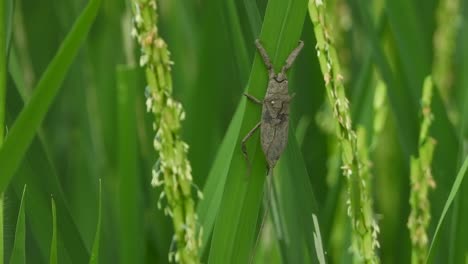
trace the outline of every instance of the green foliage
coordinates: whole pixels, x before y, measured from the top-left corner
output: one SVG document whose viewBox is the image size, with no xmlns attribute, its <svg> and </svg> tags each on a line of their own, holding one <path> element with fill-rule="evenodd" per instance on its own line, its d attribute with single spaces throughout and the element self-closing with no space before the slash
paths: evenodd
<svg viewBox="0 0 468 264">
<path fill-rule="evenodd" d="M 56 264 L 58 263 L 58 259 L 57 252 L 58 252 L 57 245 L 57 227 L 56 210 L 56 206 L 53 197 L 51 198 L 52 212 L 52 236 L 50 246 L 50 250 L 49 263 L 52 264 Z"/>
<path fill-rule="evenodd" d="M 347 200 L 348 208 L 348 215 L 351 219 L 353 252 L 356 262 L 379 263 L 379 259 L 375 251 L 380 246 L 377 240 L 378 226 L 374 219 L 372 205 L 372 199 L 370 193 L 370 179 L 368 149 L 366 142 L 365 129 L 354 131 L 352 125 L 351 112 L 349 102 L 344 89 L 342 72 L 336 49 L 333 44 L 333 40 L 328 32 L 329 24 L 324 5 L 321 1 L 309 1 L 309 12 L 314 28 L 317 43 L 316 47 L 317 55 L 323 75 L 330 108 L 332 109 L 336 136 L 340 144 L 343 175 L 348 180 L 348 196 Z"/>
<path fill-rule="evenodd" d="M 21 197 L 21 201 L 18 214 L 16 225 L 15 237 L 12 251 L 9 264 L 21 264 L 26 263 L 26 222 L 25 203 L 26 184 L 23 189 L 23 192 Z"/>
<path fill-rule="evenodd" d="M 35 89 L 35 91 L 27 105 L 18 117 L 10 131 L 7 138 L 0 151 L 0 166 L 2 169 L 0 176 L 0 192 L 3 192 L 17 168 L 33 138 L 36 131 L 48 110 L 64 79 L 68 69 L 87 34 L 97 13 L 100 4 L 100 0 L 92 0 L 84 11 L 65 40 Z"/>
<path fill-rule="evenodd" d="M 411 157 L 410 170 L 411 173 L 410 178 L 411 189 L 410 198 L 411 211 L 408 222 L 408 227 L 410 230 L 412 245 L 412 263 L 424 263 L 427 255 L 428 247 L 428 238 L 426 229 L 429 225 L 431 214 L 430 212 L 429 191 L 436 186 L 432 176 L 431 166 L 435 145 L 435 140 L 428 135 L 431 123 L 433 118 L 431 110 L 432 91 L 433 87 L 432 79 L 429 75 L 424 82 L 421 104 L 421 111 L 423 118 L 421 124 L 419 139 L 419 148 L 417 157 Z"/>
<path fill-rule="evenodd" d="M 89 263 L 92 264 L 98 264 L 99 262 L 99 256 L 101 231 L 101 227 L 102 201 L 102 184 L 100 179 L 99 184 L 99 197 L 98 216 L 96 228 L 96 231 L 93 244 L 90 258 Z"/>
<path fill-rule="evenodd" d="M 117 69 L 117 74 L 118 92 L 117 96 L 118 100 L 118 129 L 119 133 L 118 138 L 118 171 L 120 180 L 119 187 L 119 198 L 120 208 L 119 212 L 121 237 L 120 242 L 121 247 L 120 256 L 122 263 L 139 263 L 143 262 L 144 250 L 140 250 L 144 245 L 143 225 L 144 221 L 138 216 L 142 214 L 142 196 L 139 190 L 141 182 L 137 175 L 137 162 L 136 119 L 134 112 L 136 99 L 136 90 L 132 86 L 140 84 L 138 76 L 138 72 L 135 68 L 120 66 Z"/>
<path fill-rule="evenodd" d="M 173 239 L 175 233 L 188 230 L 185 225 L 177 225 L 157 207 L 163 189 L 151 187 L 152 171 L 166 153 L 174 153 L 174 146 L 155 153 L 154 116 L 146 112 L 145 88 L 170 87 L 150 106 L 163 107 L 169 96 L 184 106 L 186 117 L 184 123 L 173 120 L 156 125 L 177 125 L 177 137 L 188 144 L 187 159 L 191 164 L 193 183 L 184 185 L 192 204 L 182 212 L 196 210 L 197 220 L 187 221 L 182 216 L 179 223 L 190 222 L 202 228 L 199 254 L 201 263 L 359 263 L 349 249 L 356 248 L 356 236 L 361 238 L 361 251 L 378 257 L 382 263 L 410 263 L 412 251 L 411 232 L 407 225 L 415 199 L 426 204 L 432 220 L 423 222 L 429 248 L 417 259 L 430 263 L 465 263 L 468 250 L 468 183 L 463 177 L 467 175 L 468 106 L 468 2 L 456 0 L 429 0 L 422 3 L 416 0 L 329 0 L 157 1 L 157 31 L 152 33 L 154 13 L 149 7 L 143 17 L 150 34 L 136 42 L 133 33 L 135 2 L 151 7 L 153 1 L 67 0 L 5 0 L 0 5 L 0 173 L 2 242 L 0 260 L 41 263 L 169 263 L 168 254 L 183 246 Z M 261 99 L 267 86 L 267 71 L 253 44 L 256 37 L 262 41 L 277 69 L 301 38 L 306 45 L 288 75 L 290 93 L 297 93 L 291 104 L 288 145 L 270 179 L 266 177 L 266 165 L 257 133 L 249 140 L 247 148 L 253 167 L 249 176 L 239 142 L 260 119 L 261 108 L 245 100 L 241 93 L 245 91 Z M 168 45 L 144 60 L 160 62 L 153 70 L 139 67 L 142 44 L 151 43 L 151 36 L 161 36 Z M 424 78 L 430 74 L 434 77 L 430 118 L 421 112 L 421 101 L 427 99 L 423 90 Z M 428 192 L 412 188 L 426 180 L 423 168 L 430 167 L 437 187 Z M 308 5 L 320 5 L 327 19 L 316 26 L 308 16 Z M 352 187 L 352 211 L 366 228 L 356 229 L 347 213 L 348 186 Z M 342 169 L 351 160 L 355 171 L 350 184 L 342 174 Z M 337 108 L 327 99 L 331 95 L 350 103 L 347 109 Z M 372 229 L 378 226 L 380 248 L 374 248 Z M 351 120 L 348 127 L 340 126 L 339 117 Z M 152 52 L 151 46 L 142 45 L 146 55 Z M 323 49 L 324 40 L 336 50 Z M 356 130 L 356 139 L 343 144 Z M 420 158 L 419 162 L 411 162 L 411 156 Z"/>
</svg>

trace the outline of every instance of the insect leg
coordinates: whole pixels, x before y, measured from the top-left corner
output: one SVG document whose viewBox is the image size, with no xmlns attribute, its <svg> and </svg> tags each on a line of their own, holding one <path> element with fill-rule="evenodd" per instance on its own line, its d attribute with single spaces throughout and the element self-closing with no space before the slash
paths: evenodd
<svg viewBox="0 0 468 264">
<path fill-rule="evenodd" d="M 274 75 L 274 69 L 270 59 L 266 51 L 260 42 L 260 40 L 258 39 L 256 39 L 255 44 L 266 66 L 269 72 L 269 73 L 270 76 Z"/>
<path fill-rule="evenodd" d="M 284 66 L 282 67 L 281 72 L 281 73 L 285 74 L 287 70 L 291 67 L 296 58 L 300 52 L 304 45 L 303 41 L 299 41 L 299 42 L 298 46 L 294 49 L 288 57 Z"/>
<path fill-rule="evenodd" d="M 241 145 L 242 153 L 246 161 L 247 165 L 248 172 L 247 176 L 248 175 L 250 174 L 251 166 L 250 161 L 249 163 L 248 155 L 246 147 L 246 143 L 247 141 L 260 126 L 261 124 L 261 122 L 259 122 L 253 129 L 249 131 L 245 137 L 243 139 Z"/>
<path fill-rule="evenodd" d="M 242 94 L 245 96 L 254 103 L 262 105 L 263 103 L 263 101 L 258 99 L 251 95 L 246 93 Z"/>
</svg>

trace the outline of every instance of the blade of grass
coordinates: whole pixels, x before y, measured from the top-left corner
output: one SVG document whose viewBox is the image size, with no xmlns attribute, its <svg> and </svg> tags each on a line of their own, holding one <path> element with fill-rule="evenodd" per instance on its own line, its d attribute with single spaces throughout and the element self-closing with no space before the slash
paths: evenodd
<svg viewBox="0 0 468 264">
<path fill-rule="evenodd" d="M 3 264 L 4 262 L 4 233 L 3 229 L 4 223 L 4 197 L 3 193 L 1 194 L 0 195 L 0 240 L 1 238 L 0 245 L 0 263 Z"/>
<path fill-rule="evenodd" d="M 462 163 L 463 159 L 468 153 L 468 119 L 466 118 L 468 115 L 468 77 L 465 73 L 468 68 L 468 23 L 462 23 L 460 28 L 459 46 L 460 55 L 456 56 L 456 71 L 455 76 L 459 76 L 456 80 L 458 84 L 453 87 L 459 90 L 457 94 L 460 121 L 458 134 L 460 139 L 459 151 L 458 155 L 459 167 Z M 450 243 L 449 247 L 453 253 L 450 258 L 451 263 L 460 263 L 466 261 L 466 255 L 468 244 L 468 226 L 465 224 L 468 220 L 468 181 L 464 181 L 460 188 L 460 194 L 455 199 L 450 230 Z M 463 17 L 468 17 L 468 3 L 462 0 L 459 4 L 463 3 Z"/>
<path fill-rule="evenodd" d="M 13 248 L 9 264 L 22 264 L 26 263 L 26 248 L 25 250 L 26 235 L 25 202 L 26 184 L 23 189 L 22 197 L 17 220 L 15 236 Z"/>
<path fill-rule="evenodd" d="M 0 150 L 3 144 L 4 138 L 5 117 L 6 107 L 5 103 L 6 101 L 6 82 L 7 54 L 7 44 L 9 36 L 7 35 L 6 16 L 6 1 L 1 0 L 0 5 Z M 3 191 L 0 194 L 0 258 L 0 263 L 3 263 L 4 256 L 4 252 L 3 219 Z"/>
<path fill-rule="evenodd" d="M 57 264 L 58 262 L 57 251 L 58 253 L 57 246 L 57 227 L 56 210 L 56 206 L 53 197 L 51 198 L 52 214 L 52 236 L 50 248 L 50 256 L 49 263 L 52 264 Z"/>
<path fill-rule="evenodd" d="M 272 175 L 276 182 L 275 186 L 278 190 L 280 223 L 278 223 L 283 229 L 281 240 L 283 244 L 281 251 L 284 258 L 287 259 L 287 263 L 314 263 L 317 258 L 314 240 L 314 230 L 313 225 L 310 220 L 312 214 L 317 214 L 318 210 L 316 201 L 308 173 L 295 136 L 294 125 L 292 125 L 289 132 L 289 141 L 283 157 L 278 165 L 277 173 Z"/>
<path fill-rule="evenodd" d="M 49 243 L 49 239 L 53 229 L 49 226 L 44 226 L 44 223 L 52 222 L 50 211 L 50 196 L 55 197 L 58 217 L 61 223 L 58 227 L 58 240 L 64 242 L 59 245 L 59 255 L 62 263 L 69 263 L 65 261 L 72 259 L 77 262 L 84 263 L 89 259 L 89 253 L 85 245 L 81 234 L 71 214 L 69 207 L 58 178 L 55 168 L 51 162 L 51 156 L 45 148 L 46 142 L 40 134 L 33 141 L 24 159 L 23 165 L 19 167 L 18 171 L 10 184 L 19 200 L 21 196 L 24 184 L 28 186 L 28 193 L 26 207 L 26 212 L 34 217 L 28 218 L 28 223 L 31 228 L 32 234 L 40 249 L 42 258 L 45 263 L 50 252 Z M 9 85 L 8 98 L 9 107 L 7 109 L 7 123 L 11 124 L 13 119 L 19 112 L 23 104 L 17 89 L 13 85 Z M 37 172 L 41 172 L 46 177 L 37 177 Z"/>
<path fill-rule="evenodd" d="M 322 239 L 320 231 L 320 227 L 316 216 L 315 214 L 312 215 L 314 226 L 314 239 L 315 247 L 318 258 L 319 263 L 322 264 L 326 264 L 325 257 L 325 252 L 323 248 Z"/>
<path fill-rule="evenodd" d="M 250 159 L 253 163 L 251 175 L 247 178 L 247 169 L 245 161 L 240 151 L 240 141 L 230 143 L 236 145 L 228 175 L 220 209 L 213 233 L 212 244 L 208 263 L 247 263 L 254 240 L 256 225 L 262 194 L 263 183 L 266 172 L 263 154 L 255 149 L 259 149 L 258 133 L 250 141 L 248 148 Z M 307 1 L 299 0 L 282 1 L 278 0 L 270 0 L 268 5 L 260 38 L 277 69 L 283 63 L 287 56 L 296 45 L 300 35 L 304 21 Z M 262 99 L 267 83 L 266 69 L 257 53 L 256 54 L 246 91 L 255 96 Z M 243 137 L 260 119 L 260 108 L 247 103 L 245 109 L 242 109 L 243 119 L 239 136 Z"/>
<path fill-rule="evenodd" d="M 137 173 L 137 152 L 136 137 L 135 92 L 134 87 L 138 87 L 138 79 L 140 72 L 132 67 L 119 66 L 117 70 L 118 94 L 118 153 L 118 168 L 120 183 L 119 191 L 120 201 L 120 219 L 121 225 L 120 229 L 121 235 L 120 242 L 120 257 L 121 263 L 144 263 L 143 258 L 145 251 L 144 242 L 143 221 L 142 217 L 143 213 L 141 208 L 142 200 L 140 189 L 140 179 Z"/>
<path fill-rule="evenodd" d="M 6 1 L 1 0 L 0 5 L 0 148 L 2 147 L 4 136 L 4 128 L 5 114 L 6 106 L 5 108 L 6 96 L 6 78 L 7 60 L 6 62 L 7 46 L 6 21 L 6 9 L 5 11 L 6 5 Z"/>
<path fill-rule="evenodd" d="M 212 166 L 203 190 L 204 199 L 199 204 L 197 210 L 198 215 L 203 227 L 204 235 L 202 239 L 201 254 L 203 254 L 212 232 L 215 220 L 220 206 L 225 184 L 228 171 L 234 150 L 235 144 L 231 144 L 238 141 L 240 127 L 242 119 L 241 110 L 245 108 L 245 102 L 241 101 L 236 110 L 218 151 Z M 230 26 L 235 34 L 233 37 L 239 44 L 235 45 L 235 50 L 240 58 L 237 62 L 241 80 L 247 80 L 247 69 L 249 66 L 249 59 L 243 35 L 240 27 L 239 16 L 234 2 L 229 2 L 227 7 Z M 260 25 L 260 21 L 257 23 Z"/>
<path fill-rule="evenodd" d="M 421 93 L 422 82 L 425 74 L 431 71 L 431 62 L 430 64 L 432 40 L 426 29 L 421 27 L 423 13 L 420 9 L 416 12 L 416 3 L 403 0 L 386 1 L 386 11 L 393 36 L 394 34 L 397 51 L 396 55 L 401 62 L 401 71 L 404 77 L 404 84 L 410 92 L 411 100 L 416 106 Z M 431 134 L 438 142 L 437 146 L 434 152 L 434 158 L 432 164 L 434 174 L 434 178 L 438 185 L 434 192 L 431 201 L 431 205 L 433 209 L 433 213 L 437 215 L 442 211 L 444 206 L 443 200 L 437 197 L 445 197 L 449 191 L 453 181 L 458 163 L 459 143 L 455 130 L 451 122 L 449 121 L 447 111 L 440 95 L 440 89 L 435 89 L 434 93 L 433 102 L 434 123 L 431 129 Z M 442 260 L 447 260 L 448 256 L 452 254 L 453 249 L 449 243 L 444 243 L 437 249 Z M 434 228 L 435 223 L 431 223 L 431 227 Z M 459 260 L 454 262 L 457 263 L 463 260 Z"/>
<path fill-rule="evenodd" d="M 95 236 L 92 248 L 92 250 L 89 262 L 91 264 L 98 264 L 99 262 L 99 251 L 100 245 L 101 225 L 101 217 L 102 207 L 101 209 L 102 203 L 102 184 L 100 179 L 99 181 L 99 197 L 98 216 L 96 230 Z"/>
<path fill-rule="evenodd" d="M 411 52 L 417 52 L 416 57 L 423 61 L 427 61 L 425 51 L 414 51 L 415 47 L 411 43 L 411 47 L 406 47 L 407 42 L 405 37 L 395 35 L 399 34 L 411 34 L 411 32 L 393 32 L 396 30 L 404 30 L 401 21 L 389 21 L 390 24 L 394 23 L 394 28 L 392 28 L 392 32 L 395 36 L 395 45 L 399 48 L 396 55 L 398 60 L 407 65 L 402 65 L 396 68 L 395 72 L 392 71 L 388 62 L 385 58 L 384 53 L 379 40 L 370 20 L 370 17 L 365 1 L 357 1 L 357 12 L 362 16 L 362 23 L 372 45 L 374 59 L 388 87 L 389 100 L 396 118 L 399 134 L 399 139 L 404 150 L 405 162 L 408 160 L 410 155 L 416 153 L 417 141 L 417 112 L 416 108 L 420 92 L 418 87 L 415 88 L 412 86 L 422 81 L 409 81 L 410 78 L 418 78 L 422 71 L 413 72 L 409 69 L 416 67 L 427 67 L 429 73 L 429 65 L 419 65 L 416 59 L 401 59 L 405 56 L 411 56 Z M 457 174 L 455 170 L 458 161 L 457 156 L 459 149 L 459 140 L 452 125 L 449 120 L 438 89 L 435 89 L 433 97 L 433 102 L 434 124 L 431 130 L 431 134 L 439 142 L 434 154 L 433 171 L 435 180 L 439 187 L 435 190 L 431 200 L 433 210 L 433 214 L 439 214 L 443 208 L 443 200 L 434 197 L 443 197 L 450 190 L 450 186 L 453 180 L 452 177 Z M 387 4 L 393 13 L 388 19 L 400 19 L 394 14 L 396 9 L 405 3 L 392 3 L 388 2 Z M 444 243 L 444 248 L 439 251 L 444 254 L 441 259 L 448 259 L 449 243 Z M 402 221 L 400 225 L 402 229 L 406 223 Z M 411 76 L 411 74 L 417 74 L 417 76 Z M 430 228 L 434 227 L 434 222 Z M 410 26 L 416 28 L 419 26 Z M 418 23 L 414 21 L 410 23 Z M 406 78 L 401 78 L 401 75 Z"/>
<path fill-rule="evenodd" d="M 201 37 L 197 67 L 197 79 L 194 85 L 195 89 L 187 89 L 187 100 L 183 101 L 187 116 L 184 122 L 183 135 L 190 147 L 189 158 L 197 184 L 204 184 L 217 150 L 217 146 L 221 141 L 224 130 L 227 125 L 224 121 L 231 116 L 242 89 L 241 83 L 237 77 L 235 63 L 227 63 L 223 55 L 233 53 L 231 39 L 226 29 L 227 25 L 223 6 L 224 2 L 216 0 L 208 0 L 207 4 L 203 7 L 201 21 L 202 29 L 200 33 Z"/>
<path fill-rule="evenodd" d="M 253 36 L 257 36 L 259 34 L 261 25 L 261 18 L 256 1 L 245 0 L 243 1 L 247 15 L 247 17 L 250 27 L 251 32 Z"/>
<path fill-rule="evenodd" d="M 401 79 L 394 74 L 390 65 L 385 56 L 383 49 L 380 45 L 379 36 L 376 29 L 374 29 L 371 17 L 367 8 L 367 2 L 360 0 L 353 0 L 351 5 L 354 9 L 352 13 L 357 15 L 356 20 L 360 21 L 365 31 L 372 48 L 373 59 L 388 87 L 388 94 L 392 109 L 396 116 L 400 141 L 405 153 L 404 154 L 408 157 L 413 153 L 415 153 L 417 145 L 417 117 L 415 113 L 417 113 L 416 104 L 411 100 L 412 96 L 409 89 L 406 89 Z M 385 21 L 385 16 L 381 21 Z"/>
<path fill-rule="evenodd" d="M 405 80 L 410 88 L 411 102 L 417 102 L 420 97 L 422 84 L 424 78 L 430 71 L 430 52 L 432 44 L 431 38 L 425 34 L 421 24 L 420 17 L 421 12 L 416 12 L 414 2 L 403 0 L 394 0 L 392 1 L 386 1 L 386 6 L 385 10 L 387 14 L 391 30 L 395 37 L 395 41 L 398 48 L 399 59 L 402 61 L 402 66 L 405 76 Z"/>
<path fill-rule="evenodd" d="M 457 175 L 453 184 L 452 188 L 446 201 L 435 231 L 432 240 L 426 261 L 426 263 L 431 263 L 431 255 L 433 248 L 433 247 L 438 241 L 438 234 L 447 213 L 447 212 L 451 205 L 459 189 L 466 174 L 468 167 L 468 157 L 467 157 L 464 162 Z"/>
<path fill-rule="evenodd" d="M 11 45 L 13 22 L 13 18 L 15 10 L 15 1 L 11 0 L 6 0 L 6 9 L 7 14 L 5 17 L 6 22 L 6 26 L 5 30 L 6 34 L 5 41 L 6 39 L 6 60 L 7 64 L 9 63 L 9 59 L 10 55 Z"/>
<path fill-rule="evenodd" d="M 91 0 L 86 8 L 77 20 L 71 31 L 63 42 L 61 47 L 43 75 L 35 89 L 31 99 L 20 114 L 13 126 L 3 146 L 0 150 L 0 166 L 2 170 L 0 173 L 0 192 L 3 192 L 19 165 L 38 128 L 51 104 L 72 62 L 87 34 L 97 14 L 98 9 L 100 5 L 100 0 Z"/>
<path fill-rule="evenodd" d="M 202 239 L 201 254 L 205 251 L 208 242 L 214 227 L 214 225 L 221 203 L 227 176 L 234 151 L 236 145 L 232 143 L 239 141 L 239 134 L 242 118 L 242 114 L 241 109 L 245 107 L 245 101 L 241 101 L 236 111 L 216 156 L 215 160 L 208 176 L 203 192 L 204 199 L 199 202 L 197 209 L 197 211 L 204 234 Z"/>
<path fill-rule="evenodd" d="M 248 77 L 247 75 L 248 73 L 244 66 L 248 67 L 250 60 L 245 43 L 245 38 L 243 36 L 239 15 L 236 6 L 235 1 L 231 0 L 227 2 L 227 10 L 228 24 L 231 31 L 230 35 L 232 39 L 236 53 L 236 57 L 239 75 L 241 81 L 244 82 Z"/>
</svg>

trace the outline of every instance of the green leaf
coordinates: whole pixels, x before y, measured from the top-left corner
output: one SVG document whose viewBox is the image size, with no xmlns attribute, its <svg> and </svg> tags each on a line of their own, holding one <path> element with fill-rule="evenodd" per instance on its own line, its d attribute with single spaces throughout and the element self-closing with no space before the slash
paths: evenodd
<svg viewBox="0 0 468 264">
<path fill-rule="evenodd" d="M 99 262 L 99 253 L 100 243 L 101 227 L 101 223 L 102 203 L 102 184 L 100 179 L 99 182 L 99 204 L 98 208 L 99 208 L 97 225 L 96 227 L 96 231 L 91 254 L 89 262 L 91 264 L 98 264 Z"/>
<path fill-rule="evenodd" d="M 282 227 L 278 233 L 278 237 L 282 245 L 281 250 L 283 257 L 287 260 L 286 263 L 314 263 L 317 258 L 315 249 L 314 234 L 314 227 L 311 221 L 311 215 L 319 213 L 308 173 L 302 156 L 298 146 L 293 127 L 292 125 L 289 132 L 289 139 L 287 147 L 272 178 L 276 181 L 275 188 L 278 194 L 279 219 L 280 221 L 276 224 Z"/>
<path fill-rule="evenodd" d="M 132 67 L 118 66 L 117 71 L 118 95 L 117 93 L 118 105 L 118 168 L 120 184 L 119 191 L 119 196 L 120 230 L 121 234 L 120 243 L 120 257 L 121 263 L 144 263 L 143 258 L 145 254 L 143 225 L 144 225 L 142 202 L 140 187 L 141 183 L 137 173 L 137 156 L 136 116 L 134 111 L 136 98 L 135 97 L 136 89 L 133 87 L 139 87 L 139 79 L 140 73 L 137 69 Z"/>
<path fill-rule="evenodd" d="M 25 200 L 26 184 L 23 189 L 22 197 L 17 220 L 15 236 L 13 248 L 12 253 L 10 259 L 10 264 L 22 264 L 26 263 L 26 251 L 25 247 L 26 237 L 26 231 Z"/>
<path fill-rule="evenodd" d="M 394 72 L 386 58 L 381 43 L 377 29 L 374 28 L 368 7 L 367 2 L 360 0 L 353 0 L 353 6 L 356 10 L 352 13 L 359 15 L 367 37 L 372 49 L 372 57 L 381 74 L 383 80 L 386 82 L 388 89 L 387 88 L 390 103 L 397 119 L 399 138 L 406 156 L 408 157 L 416 151 L 418 134 L 417 121 L 417 108 L 412 95 L 410 89 L 406 88 L 400 76 L 399 76 Z"/>
<path fill-rule="evenodd" d="M 91 0 L 86 8 L 77 20 L 72 29 L 65 39 L 56 55 L 49 65 L 36 87 L 30 100 L 17 119 L 10 131 L 3 146 L 0 150 L 0 166 L 2 170 L 0 173 L 0 192 L 3 192 L 17 169 L 38 128 L 45 116 L 71 64 L 87 34 L 97 14 L 98 9 L 100 5 L 100 0 Z"/>
<path fill-rule="evenodd" d="M 224 191 L 227 176 L 230 165 L 236 144 L 232 143 L 239 141 L 239 132 L 242 119 L 242 114 L 240 110 L 245 106 L 245 101 L 242 101 L 237 109 L 217 154 L 209 174 L 203 190 L 203 194 L 204 198 L 198 203 L 197 212 L 204 234 L 202 240 L 201 253 L 204 252 L 214 227 L 215 220 L 219 210 Z"/>
<path fill-rule="evenodd" d="M 460 36 L 458 46 L 460 47 L 456 51 L 456 63 L 459 67 L 456 73 L 458 83 L 453 87 L 455 91 L 456 97 L 455 101 L 458 102 L 458 111 L 459 119 L 458 134 L 460 138 L 460 143 L 457 160 L 459 162 L 457 167 L 461 165 L 464 157 L 468 154 L 468 118 L 466 118 L 468 115 L 468 77 L 465 73 L 468 69 L 468 23 L 464 22 L 459 31 Z M 461 185 L 460 190 L 460 194 L 455 198 L 454 209 L 452 215 L 454 220 L 451 223 L 449 239 L 450 243 L 441 243 L 448 244 L 453 253 L 451 259 L 451 263 L 458 263 L 466 261 L 466 254 L 468 247 L 468 227 L 466 224 L 468 220 L 468 181 L 464 181 Z M 462 16 L 467 18 L 468 12 L 468 3 L 462 0 L 459 4 L 464 3 L 464 7 L 459 10 L 464 10 Z M 436 149 L 440 146 L 438 144 Z"/>
<path fill-rule="evenodd" d="M 21 197 L 23 186 L 28 185 L 28 193 L 26 207 L 25 209 L 28 215 L 34 215 L 34 217 L 28 218 L 28 223 L 30 227 L 33 238 L 37 242 L 41 255 L 41 261 L 46 262 L 50 253 L 50 236 L 53 227 L 43 224 L 52 222 L 50 211 L 50 196 L 54 196 L 57 209 L 57 215 L 61 224 L 57 227 L 57 231 L 58 240 L 62 242 L 59 246 L 59 253 L 64 252 L 61 258 L 61 263 L 66 263 L 71 260 L 83 263 L 89 259 L 89 254 L 77 225 L 76 220 L 72 218 L 68 202 L 65 197 L 63 190 L 61 186 L 54 166 L 51 162 L 51 156 L 47 149 L 47 143 L 41 133 L 35 138 L 25 156 L 23 164 L 19 169 L 12 181 L 10 185 L 14 190 L 16 197 Z M 14 116 L 18 113 L 23 102 L 18 93 L 18 89 L 11 88 L 8 93 L 8 98 L 9 106 L 7 110 L 7 120 L 12 120 Z M 38 172 L 41 172 L 44 176 L 38 178 Z"/>
<path fill-rule="evenodd" d="M 4 262 L 4 233 L 3 229 L 4 223 L 4 193 L 0 194 L 0 264 L 3 264 Z"/>
<path fill-rule="evenodd" d="M 53 219 L 52 226 L 52 236 L 50 248 L 50 256 L 49 263 L 52 264 L 57 264 L 58 262 L 58 256 L 57 251 L 58 253 L 57 244 L 57 227 L 56 210 L 56 206 L 53 197 L 51 198 L 52 212 L 52 221 Z"/>
<path fill-rule="evenodd" d="M 221 143 L 226 124 L 224 120 L 230 119 L 237 102 L 241 95 L 242 87 L 240 80 L 237 76 L 234 63 L 227 63 L 223 55 L 234 52 L 229 48 L 240 43 L 236 36 L 231 37 L 224 21 L 231 22 L 235 19 L 231 14 L 226 14 L 224 7 L 225 2 L 216 0 L 208 0 L 207 4 L 203 6 L 203 14 L 200 18 L 201 29 L 197 37 L 201 38 L 197 52 L 197 78 L 194 83 L 188 84 L 195 89 L 188 89 L 186 94 L 187 100 L 183 101 L 187 114 L 187 118 L 184 122 L 184 138 L 190 146 L 189 157 L 196 183 L 204 184 L 217 150 L 217 146 Z M 235 57 L 241 61 L 245 61 L 245 53 L 240 57 Z M 186 45 L 178 49 L 186 50 Z M 213 109 L 220 109 L 214 112 Z M 233 54 L 243 54 L 241 52 Z"/>
<path fill-rule="evenodd" d="M 7 66 L 7 47 L 9 40 L 9 34 L 7 34 L 7 19 L 7 12 L 6 8 L 8 3 L 12 3 L 9 1 L 0 1 L 0 149 L 2 145 L 4 138 L 5 117 L 6 105 L 5 106 L 6 98 L 6 82 L 7 70 L 6 72 Z M 3 251 L 3 245 L 2 248 Z"/>
<path fill-rule="evenodd" d="M 258 133 L 249 140 L 247 147 L 250 161 L 253 162 L 251 174 L 247 176 L 247 166 L 240 150 L 240 141 L 230 142 L 235 145 L 235 151 L 231 162 L 219 213 L 214 228 L 209 259 L 209 263 L 247 263 L 251 254 L 252 246 L 254 242 L 256 224 L 261 201 L 264 181 L 266 173 L 266 163 L 259 146 Z M 307 0 L 292 0 L 288 1 L 272 0 L 268 4 L 260 38 L 277 70 L 281 66 L 289 54 L 297 45 L 304 21 L 306 10 Z M 247 88 L 247 92 L 261 99 L 265 93 L 268 79 L 266 69 L 259 55 L 256 53 Z M 243 117 L 239 138 L 244 137 L 260 120 L 260 107 L 249 103 L 240 111 Z"/>
<path fill-rule="evenodd" d="M 320 264 L 324 264 L 326 263 L 325 258 L 325 252 L 323 248 L 322 239 L 320 231 L 320 227 L 316 216 L 315 214 L 312 215 L 314 226 L 314 230 L 315 228 L 314 235 L 314 240 L 316 252 Z"/>
<path fill-rule="evenodd" d="M 244 0 L 243 2 L 246 10 L 248 23 L 250 27 L 251 32 L 253 36 L 257 36 L 260 31 L 261 21 L 262 23 L 261 18 L 256 1 Z"/>
<path fill-rule="evenodd" d="M 467 157 L 464 162 L 456 177 L 449 195 L 446 201 L 441 215 L 437 224 L 437 226 L 432 239 L 431 245 L 429 249 L 428 255 L 426 263 L 430 263 L 432 250 L 436 242 L 437 244 L 439 230 L 441 227 L 447 213 L 459 189 L 466 174 L 468 167 L 468 157 Z"/>
<path fill-rule="evenodd" d="M 237 64 L 239 75 L 239 79 L 244 82 L 248 77 L 248 71 L 243 67 L 248 67 L 250 62 L 249 56 L 247 52 L 248 51 L 246 46 L 245 39 L 243 36 L 240 20 L 239 14 L 238 14 L 236 6 L 235 1 L 227 1 L 227 14 L 229 23 L 229 27 L 231 30 L 231 39 L 233 39 L 235 50 L 237 53 L 235 57 L 237 60 Z"/>
</svg>

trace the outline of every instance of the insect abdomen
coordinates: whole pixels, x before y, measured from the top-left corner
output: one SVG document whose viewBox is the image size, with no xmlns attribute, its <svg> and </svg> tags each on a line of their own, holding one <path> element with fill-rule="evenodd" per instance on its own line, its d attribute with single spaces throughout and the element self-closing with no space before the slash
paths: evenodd
<svg viewBox="0 0 468 264">
<path fill-rule="evenodd" d="M 263 122 L 261 126 L 261 138 L 262 148 L 267 160 L 269 168 L 273 168 L 286 147 L 288 135 L 288 112 L 285 108 L 277 117 L 273 118 L 271 114 L 266 107 L 263 111 Z"/>
</svg>

